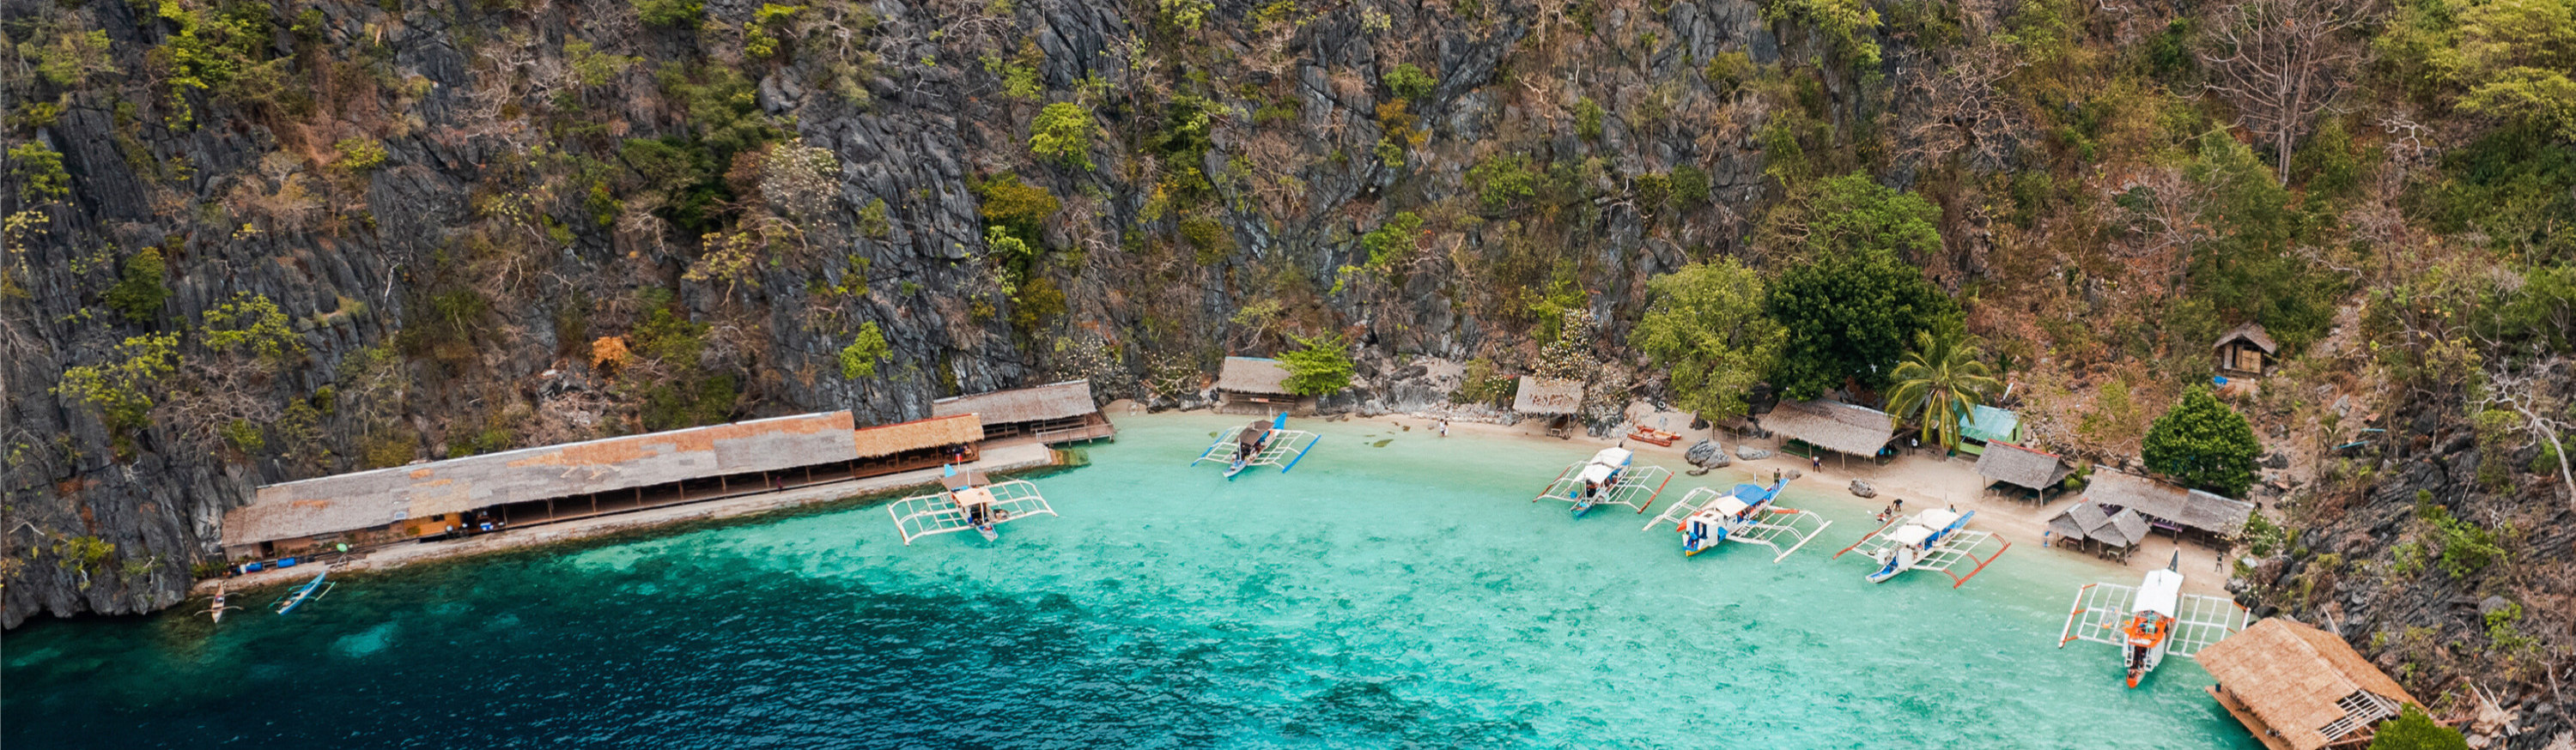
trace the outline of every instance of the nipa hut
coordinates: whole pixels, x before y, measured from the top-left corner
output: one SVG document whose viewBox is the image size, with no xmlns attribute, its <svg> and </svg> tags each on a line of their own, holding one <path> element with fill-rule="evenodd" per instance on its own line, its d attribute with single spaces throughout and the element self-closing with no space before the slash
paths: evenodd
<svg viewBox="0 0 2576 750">
<path fill-rule="evenodd" d="M 2063 481 L 2073 469 L 2056 454 L 2039 451 L 2008 442 L 1992 442 L 1977 461 L 1976 470 L 1979 475 L 1989 480 L 1988 491 L 2004 491 L 2014 496 L 2045 502 L 2050 495 L 2062 488 Z"/>
<path fill-rule="evenodd" d="M 2147 517 L 2153 528 L 2172 532 L 2179 538 L 2187 533 L 2223 540 L 2232 538 L 2241 533 L 2254 509 L 2253 504 L 2161 481 L 2103 469 L 2094 473 L 2087 486 L 2085 497 L 2106 506 L 2132 509 Z"/>
<path fill-rule="evenodd" d="M 1242 357 L 1227 357 L 1223 362 L 1216 387 L 1219 411 L 1227 413 L 1270 414 L 1287 411 L 1293 414 L 1313 412 L 1316 401 L 1315 397 L 1293 394 L 1286 384 L 1291 375 L 1277 359 Z"/>
<path fill-rule="evenodd" d="M 2248 323 L 2224 334 L 2216 343 L 2217 368 L 2222 375 L 2251 376 L 2265 375 L 2272 358 L 2277 352 L 2278 346 L 2261 325 L 2256 323 Z"/>
<path fill-rule="evenodd" d="M 2329 747 L 2357 747 L 2367 742 L 2378 723 L 2401 714 L 2402 706 L 2419 702 L 2338 636 L 2286 619 L 2268 618 L 2198 652 L 2195 660 L 2218 681 L 2206 690 L 2271 750 L 2316 750 Z"/>
<path fill-rule="evenodd" d="M 2056 543 L 2079 545 L 2102 556 L 2123 559 L 2141 543 L 2150 531 L 2148 522 L 2133 509 L 2109 510 L 2097 503 L 2086 501 L 2071 506 L 2050 519 L 2048 526 L 2057 539 Z"/>
<path fill-rule="evenodd" d="M 1542 378 L 1524 375 L 1519 378 L 1512 410 L 1520 414 L 1545 418 L 1548 435 L 1569 439 L 1582 406 L 1584 383 L 1578 380 Z"/>
<path fill-rule="evenodd" d="M 1087 380 L 1073 380 L 1035 387 L 998 391 L 941 399 L 933 402 L 933 415 L 942 417 L 975 414 L 983 426 L 986 440 L 1031 436 L 1049 445 L 1116 437 L 1115 429 L 1097 407 Z"/>
<path fill-rule="evenodd" d="M 854 432 L 853 441 L 861 476 L 898 472 L 977 460 L 980 456 L 976 445 L 985 437 L 977 414 L 968 414 L 934 417 L 861 429 Z"/>
<path fill-rule="evenodd" d="M 1782 403 L 1762 419 L 1761 426 L 1792 441 L 1805 444 L 1812 449 L 1836 452 L 1844 455 L 1875 459 L 1896 435 L 1893 418 L 1885 412 L 1835 401 L 1815 400 Z"/>
</svg>

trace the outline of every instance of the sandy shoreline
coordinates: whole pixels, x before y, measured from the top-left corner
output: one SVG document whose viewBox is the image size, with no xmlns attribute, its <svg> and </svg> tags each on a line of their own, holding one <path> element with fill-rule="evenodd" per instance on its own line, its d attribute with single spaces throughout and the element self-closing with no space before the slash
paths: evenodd
<svg viewBox="0 0 2576 750">
<path fill-rule="evenodd" d="M 1817 470 L 1805 457 L 1779 453 L 1780 437 L 1741 442 L 1773 451 L 1773 455 L 1757 461 L 1736 460 L 1729 468 L 1767 477 L 1770 469 L 1796 470 L 1804 474 L 1791 485 L 1850 503 L 1850 507 L 1873 513 L 1894 498 L 1903 498 L 1909 510 L 1943 504 L 1978 512 L 1971 528 L 1992 532 L 2013 543 L 2009 554 L 2050 558 L 2045 564 L 2091 571 L 2129 571 L 2104 578 L 2105 582 L 2132 584 L 2147 571 L 2165 568 L 2178 550 L 2187 593 L 2229 597 L 2221 551 L 2195 542 L 2178 542 L 2169 535 L 2152 535 L 2123 563 L 2106 560 L 2076 549 L 2042 547 L 2048 519 L 2080 500 L 2080 493 L 2061 494 L 2045 505 L 1985 494 L 1986 479 L 1976 474 L 1974 455 L 1945 460 L 1935 455 L 1908 454 L 1882 466 L 1853 459 L 1847 472 L 1832 456 Z M 1680 412 L 1638 412 L 1632 418 L 1637 424 L 1655 425 L 1660 418 L 1666 429 L 1684 434 L 1671 448 L 1635 441 L 1623 442 L 1643 459 L 1678 471 L 1689 467 L 1683 453 L 1709 431 L 1686 429 L 1693 417 Z M 1451 421 L 1452 436 L 1552 444 L 1567 443 L 1605 447 L 1622 444 L 1620 437 L 1602 438 L 1581 434 L 1562 440 L 1545 436 L 1541 421 L 1525 419 L 1517 425 Z M 1392 414 L 1348 419 L 1436 431 L 1437 415 Z M 1879 497 L 1867 500 L 1849 494 L 1848 483 L 1856 477 L 1874 486 Z M 1740 443 L 1719 437 L 1731 457 Z M 1838 532 L 1831 546 L 1838 547 L 1859 537 L 1841 538 Z"/>
</svg>

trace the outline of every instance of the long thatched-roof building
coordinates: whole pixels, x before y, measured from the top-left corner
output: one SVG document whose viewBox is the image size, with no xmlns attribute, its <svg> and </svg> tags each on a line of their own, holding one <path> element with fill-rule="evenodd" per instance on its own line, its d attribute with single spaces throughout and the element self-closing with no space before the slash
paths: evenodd
<svg viewBox="0 0 2576 750">
<path fill-rule="evenodd" d="M 1782 403 L 1761 419 L 1763 427 L 1788 439 L 1819 449 L 1867 459 L 1876 458 L 1895 437 L 1894 419 L 1885 412 L 1835 401 L 1815 400 Z"/>
<path fill-rule="evenodd" d="M 1990 442 L 1974 467 L 1980 476 L 1988 479 L 1988 491 L 2002 490 L 2023 497 L 2045 501 L 2050 494 L 2060 489 L 2064 480 L 2073 470 L 2060 456 L 2008 442 Z"/>
<path fill-rule="evenodd" d="M 2406 704 L 2422 704 L 2339 637 L 2310 626 L 2279 618 L 2268 618 L 2198 652 L 2196 659 L 2218 682 L 2206 690 L 2271 750 L 2316 750 L 2329 747 L 2358 747 L 2369 740 L 2378 723 L 2399 715 Z"/>
<path fill-rule="evenodd" d="M 2242 532 L 2254 509 L 2253 504 L 2165 482 L 2114 471 L 2103 470 L 2093 473 L 2085 493 L 2086 499 L 2108 506 L 2132 509 L 2148 518 L 2152 527 L 2180 534 L 2194 532 L 2222 539 L 2231 538 Z"/>
<path fill-rule="evenodd" d="M 229 555 L 263 555 L 336 541 L 370 544 L 449 533 L 495 529 L 513 522 L 554 521 L 938 465 L 946 461 L 972 460 L 983 431 L 973 414 L 857 429 L 848 410 L 741 422 L 522 449 L 260 486 L 252 502 L 226 513 L 221 540 Z"/>
<path fill-rule="evenodd" d="M 1310 413 L 1315 409 L 1315 397 L 1295 394 L 1287 385 L 1291 375 L 1278 359 L 1230 356 L 1223 361 L 1215 388 L 1219 411 L 1227 413 L 1274 414 L 1283 411 L 1294 413 Z"/>
<path fill-rule="evenodd" d="M 1099 410 L 1087 380 L 1074 380 L 1034 387 L 999 391 L 941 399 L 933 402 L 933 415 L 942 417 L 974 414 L 980 419 L 987 440 L 1031 435 L 1044 443 L 1054 444 L 1114 438 L 1116 430 Z"/>
</svg>

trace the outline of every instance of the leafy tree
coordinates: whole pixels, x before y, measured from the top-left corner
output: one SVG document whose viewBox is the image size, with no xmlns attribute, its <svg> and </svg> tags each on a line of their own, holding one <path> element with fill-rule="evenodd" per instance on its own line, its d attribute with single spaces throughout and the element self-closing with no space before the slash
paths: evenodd
<svg viewBox="0 0 2576 750">
<path fill-rule="evenodd" d="M 126 261 L 122 269 L 119 283 L 105 293 L 105 302 L 129 320 L 140 323 L 152 320 L 159 312 L 170 292 L 163 280 L 167 271 L 165 262 L 159 248 L 147 247 Z"/>
<path fill-rule="evenodd" d="M 1092 127 L 1092 116 L 1089 110 L 1076 102 L 1059 102 L 1046 106 L 1033 121 L 1029 144 L 1033 153 L 1041 158 L 1052 159 L 1066 166 L 1089 170 L 1093 168 L 1090 152 Z"/>
<path fill-rule="evenodd" d="M 7 150 L 12 172 L 20 181 L 20 195 L 23 202 L 33 204 L 64 198 L 69 195 L 69 177 L 62 163 L 61 154 L 42 142 L 32 140 Z"/>
<path fill-rule="evenodd" d="M 1850 378 L 1871 389 L 1886 387 L 1908 341 L 1918 332 L 1956 326 L 1960 316 L 1956 304 L 1909 265 L 1888 251 L 1833 252 L 1786 270 L 1774 284 L 1765 309 L 1787 331 L 1787 338 L 1769 380 L 1789 398 L 1816 398 Z"/>
<path fill-rule="evenodd" d="M 852 343 L 840 350 L 838 359 L 845 379 L 855 380 L 872 376 L 880 362 L 889 358 L 891 354 L 890 346 L 878 323 L 870 321 L 863 324 Z"/>
<path fill-rule="evenodd" d="M 2463 734 L 2459 730 L 2439 725 L 2418 707 L 2410 704 L 2406 706 L 2399 717 L 2382 722 L 2375 730 L 2368 750 L 2466 750 L 2468 745 Z"/>
<path fill-rule="evenodd" d="M 1954 332 L 1917 331 L 1915 348 L 1907 353 L 1892 375 L 1897 383 L 1890 397 L 1892 415 L 1897 419 L 1918 418 L 1923 439 L 1954 449 L 1959 443 L 1960 422 L 1988 395 L 2002 386 L 1981 359 L 1982 351 Z"/>
<path fill-rule="evenodd" d="M 1349 386 L 1355 367 L 1345 340 L 1338 335 L 1311 338 L 1300 336 L 1295 338 L 1301 348 L 1284 353 L 1279 357 L 1290 375 L 1285 384 L 1292 393 L 1303 396 L 1322 395 L 1338 392 Z"/>
<path fill-rule="evenodd" d="M 1826 179 L 1796 192 L 1789 201 L 1766 217 L 1765 230 L 1775 244 L 1799 245 L 1812 253 L 1864 251 L 1892 251 L 1913 259 L 1941 250 L 1942 242 L 1937 227 L 1941 209 L 1917 194 L 1900 192 L 1876 182 L 1864 173 L 1856 172 Z"/>
<path fill-rule="evenodd" d="M 1412 100 L 1420 100 L 1430 95 L 1436 86 L 1436 79 L 1413 64 L 1407 63 L 1399 65 L 1385 76 L 1385 81 L 1391 91 L 1400 98 Z"/>
<path fill-rule="evenodd" d="M 241 350 L 274 364 L 286 364 L 291 355 L 301 355 L 305 350 L 304 342 L 289 326 L 289 319 L 272 300 L 262 295 L 245 292 L 236 294 L 233 299 L 206 311 L 202 317 L 203 343 L 210 349 L 221 351 Z"/>
<path fill-rule="evenodd" d="M 2555 133 L 2560 140 L 2576 139 L 2576 50 L 2576 0 L 2419 0 L 2399 5 L 2387 32 L 2376 43 L 2398 71 L 2401 81 L 2412 83 L 2419 93 L 2453 99 L 2461 110 L 2508 119 Z"/>
<path fill-rule="evenodd" d="M 1827 41 L 1838 56 L 1855 71 L 1873 71 L 1880 66 L 1881 51 L 1873 36 L 1880 23 L 1878 13 L 1861 0 L 1767 0 L 1762 3 L 1761 14 L 1765 20 L 1775 23 L 1796 22 L 1812 26 Z"/>
<path fill-rule="evenodd" d="M 696 0 L 632 0 L 632 4 L 637 11 L 640 19 L 644 24 L 682 29 L 694 28 L 704 17 L 703 3 Z"/>
<path fill-rule="evenodd" d="M 54 392 L 99 409 L 103 420 L 110 428 L 120 430 L 139 429 L 149 424 L 148 414 L 154 403 L 150 393 L 158 388 L 160 381 L 175 372 L 180 362 L 176 333 L 159 333 L 128 338 L 115 348 L 107 360 L 99 364 L 76 366 L 65 371 Z"/>
<path fill-rule="evenodd" d="M 1782 328 L 1764 313 L 1766 285 L 1758 273 L 1727 257 L 1714 263 L 1690 265 L 1648 281 L 1651 304 L 1631 334 L 1630 342 L 1668 372 L 1678 405 L 1707 418 L 1720 420 L 1740 415 L 1746 410 L 1745 395 L 1771 369 L 1786 336 Z"/>
<path fill-rule="evenodd" d="M 2260 447 L 2247 419 L 2215 398 L 2206 386 L 2195 386 L 2185 392 L 2180 401 L 2153 423 L 2143 443 L 2143 456 L 2147 469 L 2173 477 L 2187 486 L 2239 497 L 2252 483 Z"/>
</svg>

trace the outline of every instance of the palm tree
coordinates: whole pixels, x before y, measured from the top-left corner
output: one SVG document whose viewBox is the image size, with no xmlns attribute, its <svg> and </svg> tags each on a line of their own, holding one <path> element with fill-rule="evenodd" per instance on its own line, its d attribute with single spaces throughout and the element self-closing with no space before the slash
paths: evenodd
<svg viewBox="0 0 2576 750">
<path fill-rule="evenodd" d="M 1928 331 L 1919 331 L 1913 351 L 1907 353 L 1892 374 L 1896 382 L 1890 400 L 1893 419 L 1919 418 L 1923 440 L 1954 449 L 1958 445 L 1960 421 L 2001 385 L 1982 360 L 1980 347 L 1962 341 L 1956 334 L 1937 336 Z"/>
</svg>

